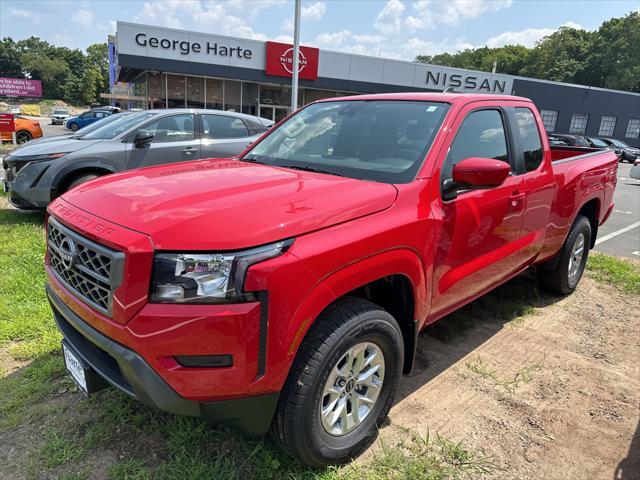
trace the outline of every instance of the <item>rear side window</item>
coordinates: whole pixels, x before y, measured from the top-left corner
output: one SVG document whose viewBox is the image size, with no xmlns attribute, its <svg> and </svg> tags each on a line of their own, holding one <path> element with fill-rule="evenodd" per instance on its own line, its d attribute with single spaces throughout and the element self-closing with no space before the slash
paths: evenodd
<svg viewBox="0 0 640 480">
<path fill-rule="evenodd" d="M 223 139 L 247 137 L 249 134 L 247 127 L 241 119 L 237 118 L 219 115 L 202 115 L 204 134 L 204 138 L 217 139 Z"/>
<path fill-rule="evenodd" d="M 452 144 L 443 166 L 442 177 L 442 182 L 452 177 L 453 166 L 463 160 L 473 157 L 479 157 L 496 159 L 509 163 L 507 143 L 504 126 L 501 113 L 496 110 L 481 110 L 469 114 L 462 124 Z"/>
<path fill-rule="evenodd" d="M 538 129 L 533 112 L 528 108 L 521 107 L 515 109 L 515 114 L 519 133 L 520 143 L 520 147 L 522 148 L 525 165 L 527 172 L 535 170 L 541 164 L 543 157 L 543 153 L 542 146 Z"/>
</svg>

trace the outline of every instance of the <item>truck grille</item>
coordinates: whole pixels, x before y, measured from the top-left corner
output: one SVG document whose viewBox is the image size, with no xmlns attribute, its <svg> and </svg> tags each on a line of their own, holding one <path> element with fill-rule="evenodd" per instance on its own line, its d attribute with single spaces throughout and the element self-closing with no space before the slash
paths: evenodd
<svg viewBox="0 0 640 480">
<path fill-rule="evenodd" d="M 73 294 L 86 303 L 106 315 L 111 316 L 112 310 L 113 292 L 121 283 L 123 275 L 124 253 L 109 248 L 92 241 L 61 224 L 52 217 L 49 218 L 47 243 L 51 268 L 59 279 Z"/>
</svg>

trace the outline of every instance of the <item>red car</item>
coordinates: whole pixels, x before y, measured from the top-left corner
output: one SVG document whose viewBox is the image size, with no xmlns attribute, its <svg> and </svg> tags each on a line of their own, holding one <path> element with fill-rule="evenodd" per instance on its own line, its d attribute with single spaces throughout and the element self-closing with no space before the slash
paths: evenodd
<svg viewBox="0 0 640 480">
<path fill-rule="evenodd" d="M 599 228 L 612 211 L 618 161 L 613 152 L 588 149 L 550 150 L 539 113 L 529 99 L 509 96 L 457 94 L 408 93 L 337 98 L 310 104 L 280 123 L 237 158 L 203 160 L 130 171 L 88 182 L 62 195 L 49 206 L 47 270 L 47 293 L 61 332 L 68 371 L 88 394 L 110 385 L 143 402 L 169 412 L 218 419 L 255 435 L 270 431 L 282 448 L 309 466 L 344 463 L 369 447 L 392 404 L 402 373 L 412 369 L 419 332 L 426 326 L 535 265 L 543 288 L 566 295 L 576 289 Z"/>
</svg>

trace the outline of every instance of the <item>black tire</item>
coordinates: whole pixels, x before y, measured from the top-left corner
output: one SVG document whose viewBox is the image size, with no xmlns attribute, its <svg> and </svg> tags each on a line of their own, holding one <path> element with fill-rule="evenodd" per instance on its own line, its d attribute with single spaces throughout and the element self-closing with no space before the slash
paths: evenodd
<svg viewBox="0 0 640 480">
<path fill-rule="evenodd" d="M 16 143 L 19 144 L 23 144 L 29 141 L 33 138 L 30 132 L 29 132 L 25 130 L 21 130 L 21 131 L 16 132 Z"/>
<path fill-rule="evenodd" d="M 301 345 L 281 394 L 270 432 L 276 441 L 284 450 L 307 466 L 318 468 L 323 466 L 346 463 L 367 449 L 376 439 L 379 425 L 384 421 L 393 402 L 401 375 L 404 355 L 403 337 L 399 325 L 390 314 L 373 303 L 357 298 L 346 298 L 325 309 Z M 379 395 L 368 414 L 353 430 L 341 436 L 333 436 L 325 428 L 320 417 L 320 411 L 324 388 L 331 372 L 349 349 L 363 342 L 373 343 L 383 353 L 384 375 Z"/>
<path fill-rule="evenodd" d="M 92 173 L 94 174 L 86 174 L 80 175 L 71 180 L 67 187 L 62 191 L 59 193 L 61 194 L 79 185 L 88 181 L 96 178 L 100 175 Z"/>
<path fill-rule="evenodd" d="M 79 128 L 78 124 L 74 123 L 72 123 L 69 127 L 72 131 L 76 132 Z"/>
<path fill-rule="evenodd" d="M 554 268 L 546 268 L 544 264 L 538 266 L 537 271 L 538 282 L 541 288 L 550 292 L 566 295 L 572 293 L 577 286 L 583 274 L 588 257 L 591 243 L 591 225 L 589 221 L 585 216 L 579 215 L 572 226 L 568 235 L 559 253 L 559 257 Z M 583 236 L 584 246 L 583 252 L 575 276 L 571 277 L 569 273 L 569 268 L 574 252 L 574 248 L 577 244 L 581 235 Z"/>
</svg>

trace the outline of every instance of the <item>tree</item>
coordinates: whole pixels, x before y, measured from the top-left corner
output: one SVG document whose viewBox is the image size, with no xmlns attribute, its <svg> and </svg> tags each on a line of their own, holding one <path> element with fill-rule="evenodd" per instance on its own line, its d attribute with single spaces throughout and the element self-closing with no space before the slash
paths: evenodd
<svg viewBox="0 0 640 480">
<path fill-rule="evenodd" d="M 109 72 L 108 49 L 107 43 L 99 43 L 88 46 L 86 50 L 86 60 L 88 67 L 93 69 L 96 75 L 95 87 L 96 87 L 95 95 L 98 99 L 100 93 L 108 92 L 109 86 Z"/>
<path fill-rule="evenodd" d="M 22 66 L 20 59 L 20 54 L 15 43 L 12 38 L 7 37 L 2 39 L 0 43 L 0 72 L 2 72 L 2 76 L 23 78 Z"/>
</svg>

